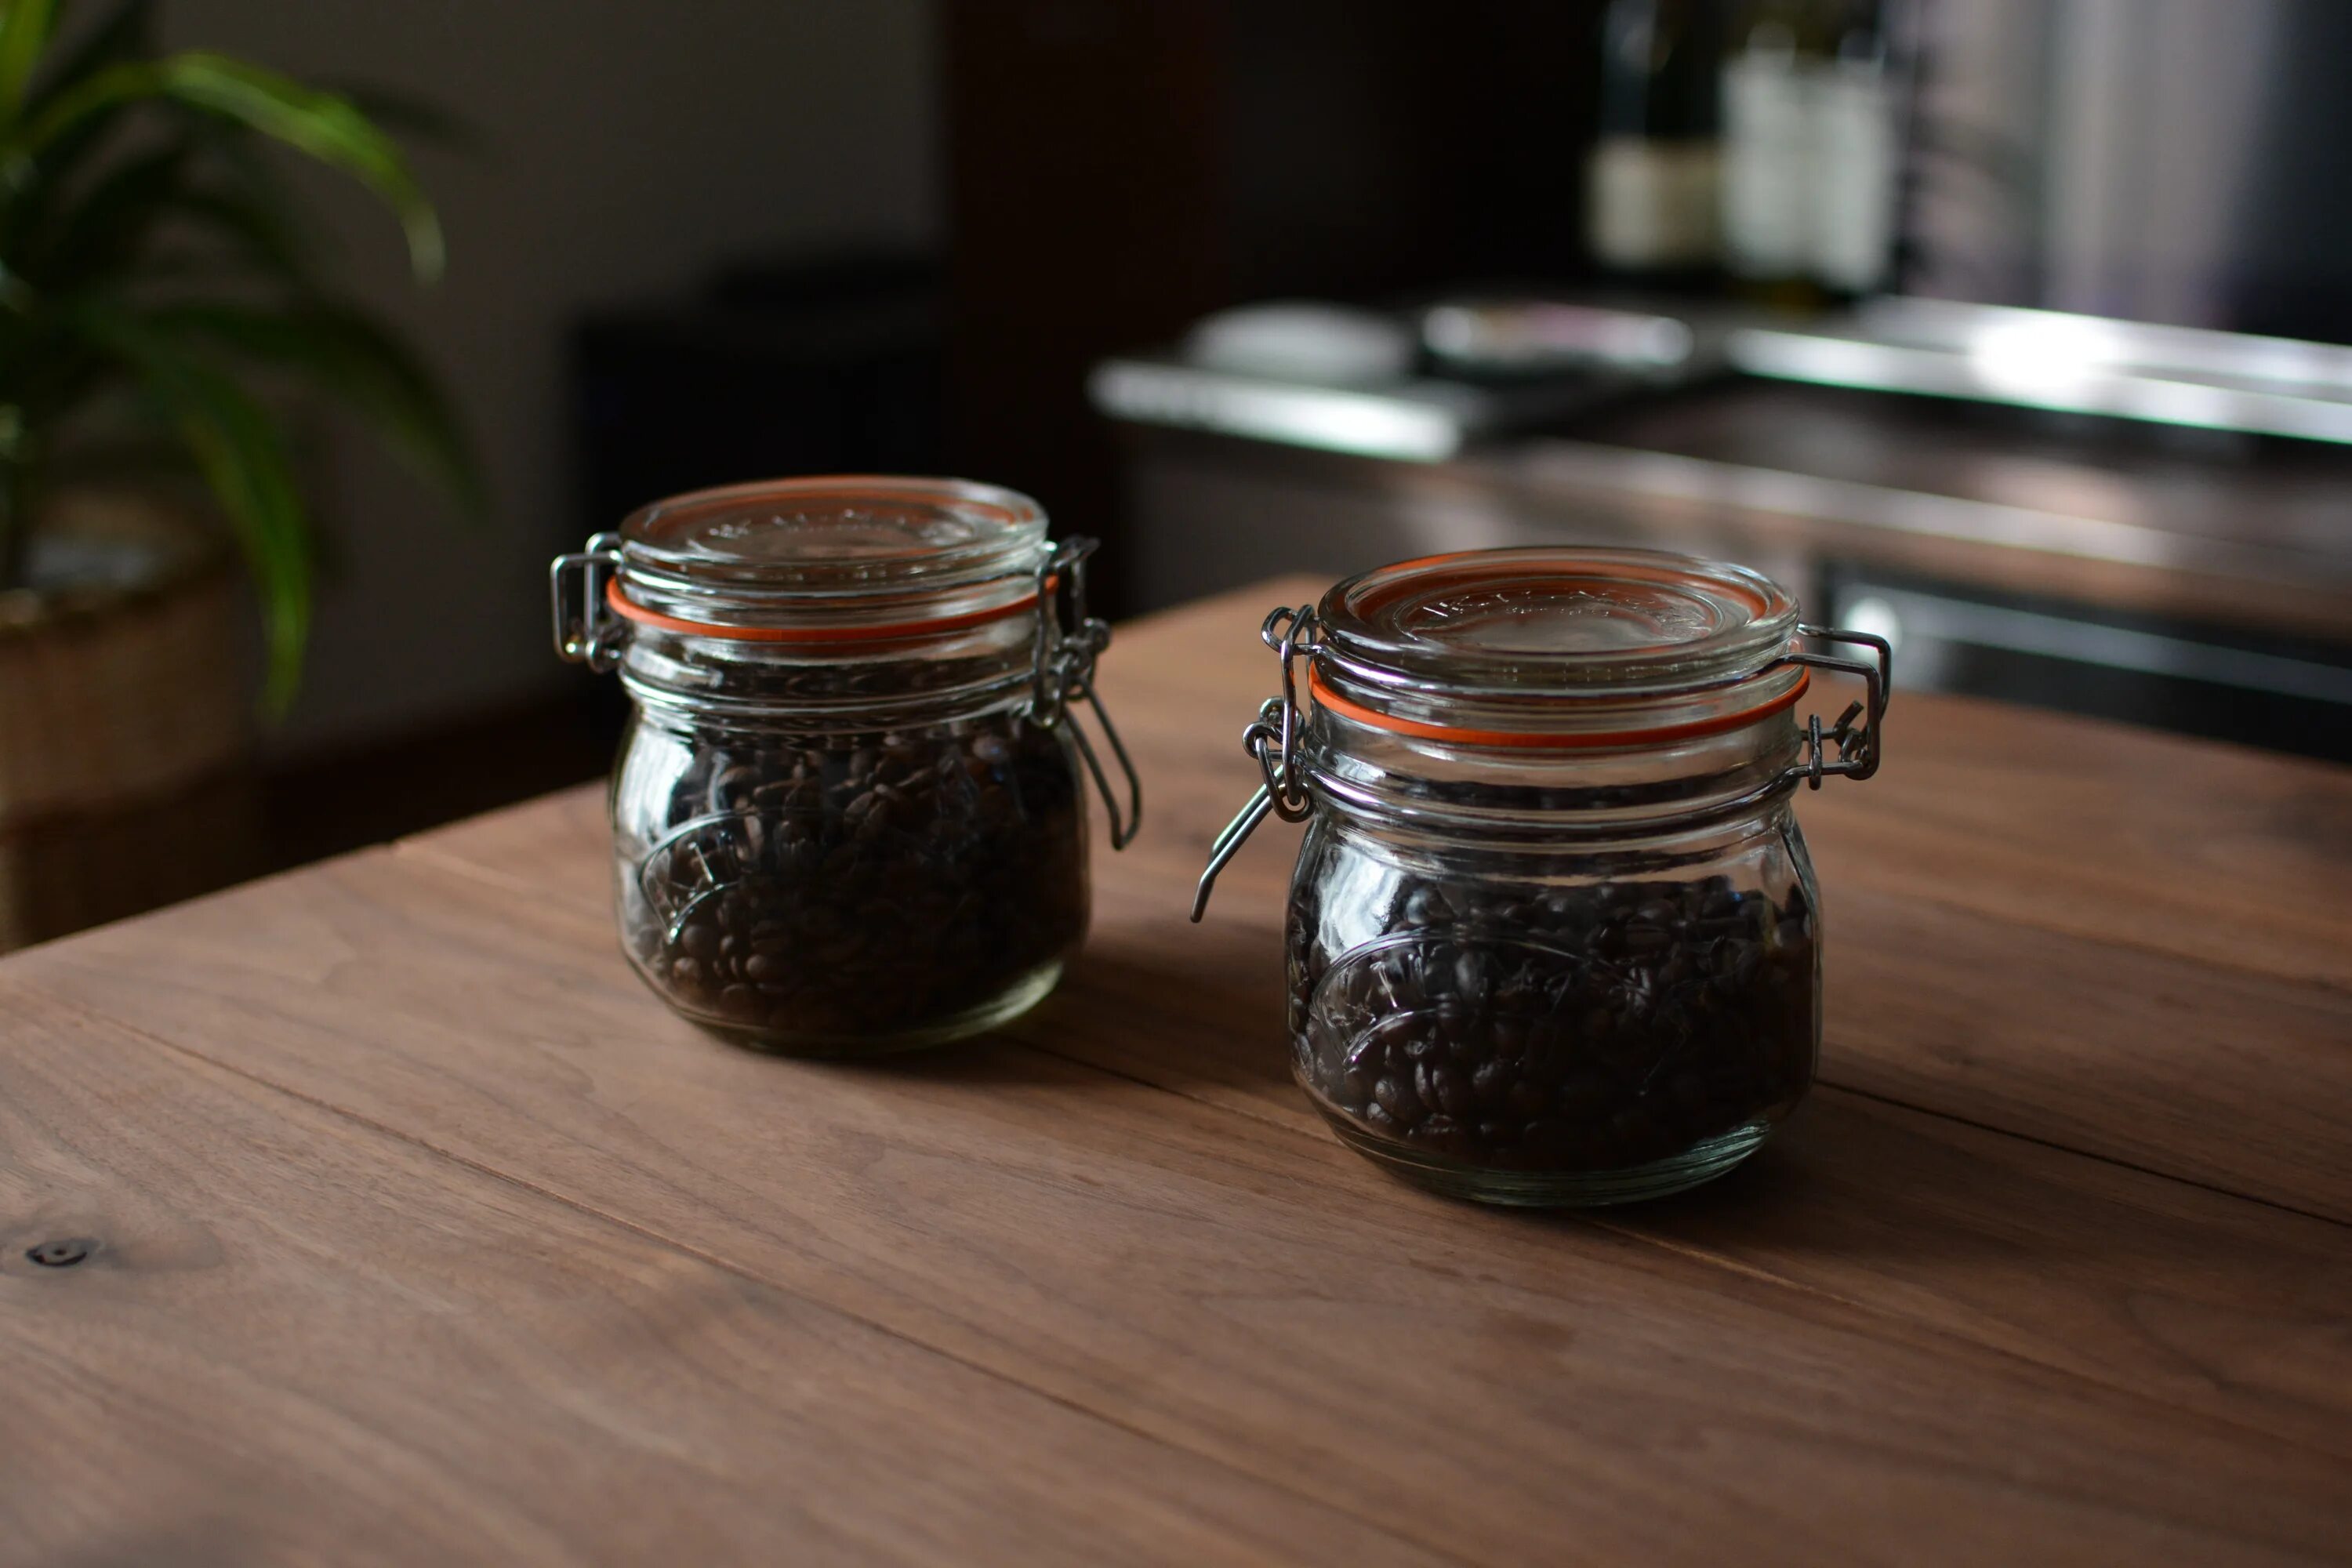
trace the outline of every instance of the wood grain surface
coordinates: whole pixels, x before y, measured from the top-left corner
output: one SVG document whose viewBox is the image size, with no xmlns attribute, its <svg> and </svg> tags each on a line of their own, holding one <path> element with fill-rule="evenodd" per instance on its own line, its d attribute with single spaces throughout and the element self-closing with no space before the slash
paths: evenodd
<svg viewBox="0 0 2352 1568">
<path fill-rule="evenodd" d="M 1802 801 L 1827 896 L 1826 1084 L 1780 1140 L 1732 1178 L 1668 1203 L 1580 1217 L 1491 1213 L 1404 1189 L 1336 1145 L 1287 1081 L 1280 1037 L 1280 899 L 1295 839 L 1272 826 L 1236 862 L 1202 926 L 1183 918 L 1202 848 L 1252 782 L 1235 738 L 1273 675 L 1255 619 L 1313 584 L 1278 584 L 1122 629 L 1103 682 L 1151 788 L 1146 837 L 1127 855 L 1098 854 L 1095 931 L 1059 995 L 992 1040 L 878 1068 L 792 1064 L 726 1047 L 664 1012 L 617 954 L 601 800 L 580 790 L 0 962 L 0 1352 L 18 1398 L 0 1404 L 0 1561 L 1721 1562 L 2332 1562 L 2352 1554 L 2352 922 L 2331 894 L 2352 856 L 2352 773 L 1988 706 L 1899 696 L 1881 777 Z M 26 1249 L 69 1234 L 101 1243 L 90 1263 L 43 1269 Z"/>
<path fill-rule="evenodd" d="M 1307 1506 L 1275 1486 L 1163 1447 L 667 1241 L 12 986 L 0 994 L 11 1024 L 0 1126 L 6 1416 L 0 1418 L 0 1552 L 16 1561 L 137 1563 L 647 1561 L 1296 1556 L 1337 1540 L 1379 1562 L 1429 1562 L 1428 1555 L 1344 1512 Z M 96 1239 L 96 1255 L 71 1269 L 36 1267 L 26 1246 L 59 1237 Z"/>
</svg>

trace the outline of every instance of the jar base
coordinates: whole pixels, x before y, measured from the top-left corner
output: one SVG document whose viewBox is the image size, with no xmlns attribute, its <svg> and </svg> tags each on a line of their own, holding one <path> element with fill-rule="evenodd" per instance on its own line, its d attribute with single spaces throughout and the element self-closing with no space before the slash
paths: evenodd
<svg viewBox="0 0 2352 1568">
<path fill-rule="evenodd" d="M 1760 1117 L 1708 1139 L 1675 1155 L 1635 1166 L 1599 1171 L 1514 1171 L 1471 1165 L 1399 1148 L 1323 1110 L 1341 1142 L 1398 1177 L 1444 1195 L 1497 1205 L 1530 1207 L 1596 1207 L 1654 1199 L 1698 1186 L 1732 1170 L 1762 1145 L 1777 1122 Z"/>
<path fill-rule="evenodd" d="M 845 1034 L 797 1032 L 768 1026 L 751 1026 L 670 1005 L 698 1026 L 734 1044 L 766 1054 L 804 1058 L 840 1059 L 877 1058 L 942 1046 L 997 1028 L 1033 1009 L 1055 989 L 1064 972 L 1065 961 L 1057 957 L 1025 973 L 1002 992 L 980 1005 L 919 1027 L 885 1033 Z"/>
</svg>

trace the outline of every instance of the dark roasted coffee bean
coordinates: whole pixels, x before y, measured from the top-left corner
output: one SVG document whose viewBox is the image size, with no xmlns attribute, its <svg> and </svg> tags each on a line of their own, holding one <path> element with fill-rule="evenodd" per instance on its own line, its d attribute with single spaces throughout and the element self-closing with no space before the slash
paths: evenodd
<svg viewBox="0 0 2352 1568">
<path fill-rule="evenodd" d="M 1667 1091 L 1675 1105 L 1687 1115 L 1702 1113 L 1710 1102 L 1711 1097 L 1706 1077 L 1695 1068 L 1685 1068 L 1676 1073 L 1667 1087 Z"/>
<path fill-rule="evenodd" d="M 1540 1118 L 1528 1122 L 1520 1129 L 1518 1141 L 1531 1159 L 1545 1163 L 1554 1163 L 1562 1158 L 1573 1134 L 1571 1129 L 1562 1122 L 1553 1119 Z"/>
<path fill-rule="evenodd" d="M 1513 1082 L 1504 1097 L 1509 1109 L 1522 1117 L 1538 1117 L 1548 1109 L 1550 1098 L 1541 1086 L 1522 1078 Z"/>
<path fill-rule="evenodd" d="M 1475 1007 L 1484 1001 L 1488 988 L 1487 970 L 1481 955 L 1475 950 L 1465 950 L 1454 962 L 1453 974 L 1454 993 L 1467 1007 Z"/>
<path fill-rule="evenodd" d="M 750 766 L 739 765 L 724 769 L 714 777 L 708 792 L 708 805 L 712 811 L 722 812 L 736 809 L 759 781 L 758 773 Z"/>
<path fill-rule="evenodd" d="M 1438 1063 L 1433 1068 L 1426 1068 L 1428 1085 L 1415 1079 L 1423 1101 L 1454 1117 L 1465 1117 L 1477 1108 L 1477 1097 L 1470 1093 L 1470 1075 L 1450 1063 Z"/>
<path fill-rule="evenodd" d="M 1522 1076 L 1531 1083 L 1546 1090 L 1556 1086 L 1568 1070 L 1574 1056 L 1574 1049 L 1550 1020 L 1539 1022 L 1531 1033 L 1528 1046 L 1520 1058 Z"/>
<path fill-rule="evenodd" d="M 1561 1113 L 1572 1121 L 1590 1121 L 1603 1118 L 1612 1107 L 1612 1091 L 1609 1079 L 1598 1071 L 1580 1068 L 1569 1073 L 1557 1093 L 1557 1101 Z"/>
<path fill-rule="evenodd" d="M 1057 736 L 1009 714 L 921 731 L 752 748 L 714 731 L 693 742 L 725 765 L 696 764 L 663 796 L 669 815 L 653 846 L 622 869 L 622 914 L 628 947 L 646 979 L 689 1016 L 765 1032 L 782 1040 L 885 1038 L 983 1006 L 1069 949 L 1083 931 L 1087 907 L 1082 804 L 1071 759 Z M 982 759 L 978 776 L 966 777 L 966 761 Z M 649 896 L 657 888 L 669 901 L 666 911 Z"/>
<path fill-rule="evenodd" d="M 1717 873 L 1694 882 L 1646 881 L 1503 890 L 1412 879 L 1381 906 L 1389 917 L 1377 934 L 1412 932 L 1417 938 L 1345 969 L 1346 984 L 1321 984 L 1341 952 L 1326 950 L 1313 888 L 1303 888 L 1286 927 L 1293 1027 L 1332 1032 L 1329 1051 L 1298 1056 L 1300 1078 L 1331 1110 L 1368 1131 L 1465 1163 L 1522 1171 L 1612 1170 L 1662 1160 L 1759 1117 L 1780 1114 L 1811 1079 L 1814 1035 L 1813 935 L 1809 905 L 1794 888 L 1781 900 Z"/>
<path fill-rule="evenodd" d="M 1453 911 L 1443 893 L 1433 885 L 1424 883 L 1416 886 L 1406 895 L 1401 913 L 1400 924 L 1417 927 L 1440 925 L 1453 919 Z"/>
<path fill-rule="evenodd" d="M 1379 1079 L 1374 1088 L 1374 1098 L 1379 1106 L 1400 1124 L 1409 1125 L 1423 1114 L 1424 1109 L 1412 1089 L 1410 1079 L 1392 1073 Z"/>
</svg>

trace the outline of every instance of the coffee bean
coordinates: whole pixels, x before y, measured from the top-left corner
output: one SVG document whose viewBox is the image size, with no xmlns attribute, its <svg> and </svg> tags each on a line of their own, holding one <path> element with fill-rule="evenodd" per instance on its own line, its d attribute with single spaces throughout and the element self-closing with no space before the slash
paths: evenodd
<svg viewBox="0 0 2352 1568">
<path fill-rule="evenodd" d="M 709 805 L 714 813 L 734 810 L 740 799 L 748 795 L 759 780 L 756 772 L 750 766 L 723 767 L 712 779 L 707 795 Z"/>
<path fill-rule="evenodd" d="M 1454 983 L 1455 994 L 1466 1005 L 1475 1006 L 1484 1000 L 1487 986 L 1486 969 L 1479 954 L 1474 951 L 1465 951 L 1454 963 Z"/>
<path fill-rule="evenodd" d="M 1560 1112 L 1572 1121 L 1581 1122 L 1601 1120 L 1609 1110 L 1612 1097 L 1612 1089 L 1609 1079 L 1600 1073 L 1589 1068 L 1579 1068 L 1569 1074 L 1556 1094 Z"/>
<path fill-rule="evenodd" d="M 1449 1064 L 1426 1065 L 1416 1072 L 1426 1075 L 1416 1079 L 1417 1089 L 1424 1101 L 1454 1117 L 1467 1117 L 1475 1108 L 1475 1100 L 1468 1075 L 1460 1068 Z"/>
<path fill-rule="evenodd" d="M 1452 918 L 1452 911 L 1443 893 L 1433 885 L 1423 883 L 1414 888 L 1403 902 L 1399 924 L 1412 926 L 1433 926 L 1444 924 Z"/>
<path fill-rule="evenodd" d="M 654 989 L 688 1016 L 755 1031 L 782 1046 L 811 1039 L 832 1050 L 907 1034 L 983 1006 L 1075 946 L 1087 922 L 1085 817 L 1075 766 L 1060 738 L 1010 712 L 919 731 L 777 739 L 710 726 L 684 733 L 677 774 L 643 821 L 619 821 L 621 910 L 626 947 Z"/>
<path fill-rule="evenodd" d="M 1662 1161 L 1750 1121 L 1782 1114 L 1811 1080 L 1815 1008 L 1812 916 L 1801 887 L 1775 893 L 1715 874 L 1688 883 L 1625 882 L 1523 888 L 1412 876 L 1378 907 L 1388 916 L 1377 931 L 1343 919 L 1327 927 L 1312 882 L 1297 890 L 1286 924 L 1294 1058 L 1301 1081 L 1327 1110 L 1366 1131 L 1471 1166 L 1521 1172 L 1607 1171 Z M 1326 930 L 1349 930 L 1355 944 L 1407 932 L 1413 936 L 1324 978 L 1349 950 L 1326 947 Z"/>
<path fill-rule="evenodd" d="M 1374 1099 L 1380 1107 L 1400 1124 L 1408 1125 L 1423 1114 L 1423 1108 L 1410 1086 L 1409 1080 L 1398 1075 L 1381 1077 L 1375 1085 Z"/>
</svg>

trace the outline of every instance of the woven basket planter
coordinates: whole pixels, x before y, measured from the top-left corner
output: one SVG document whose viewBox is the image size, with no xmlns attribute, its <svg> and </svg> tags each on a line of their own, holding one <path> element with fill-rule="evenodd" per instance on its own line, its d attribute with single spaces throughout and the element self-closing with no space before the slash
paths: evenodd
<svg viewBox="0 0 2352 1568">
<path fill-rule="evenodd" d="M 250 873 L 258 858 L 248 768 L 251 699 L 240 642 L 240 599 L 222 546 L 191 520 L 136 495 L 100 493 L 63 497 L 40 528 L 35 589 L 0 594 L 0 952 L 205 890 Z"/>
</svg>

